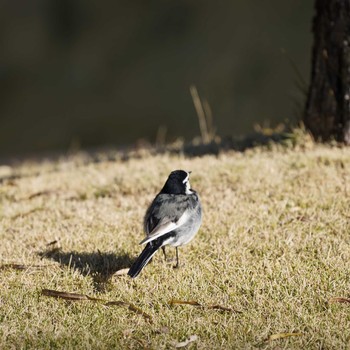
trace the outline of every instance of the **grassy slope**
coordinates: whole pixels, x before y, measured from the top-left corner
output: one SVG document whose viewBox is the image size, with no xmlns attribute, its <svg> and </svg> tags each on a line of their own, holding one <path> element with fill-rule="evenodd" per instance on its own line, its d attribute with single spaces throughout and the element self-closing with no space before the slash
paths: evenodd
<svg viewBox="0 0 350 350">
<path fill-rule="evenodd" d="M 188 159 L 180 156 L 158 156 L 119 162 L 104 161 L 85 164 L 79 157 L 55 163 L 24 165 L 18 170 L 23 176 L 13 180 L 4 180 L 0 188 L 0 262 L 45 265 L 42 269 L 31 268 L 21 271 L 9 268 L 0 270 L 0 348 L 116 348 L 173 348 L 175 343 L 195 334 L 199 337 L 189 348 L 273 348 L 277 347 L 300 348 L 345 348 L 350 342 L 350 304 L 328 303 L 329 298 L 337 296 L 350 297 L 349 263 L 350 259 L 349 190 L 350 150 L 317 146 L 305 151 L 255 149 L 251 151 Z M 204 209 L 204 222 L 195 240 L 180 250 L 181 269 L 174 271 L 159 252 L 136 281 L 124 276 L 113 276 L 114 272 L 128 266 L 141 249 L 138 243 L 143 237 L 142 222 L 144 211 L 165 180 L 169 172 L 177 167 L 192 170 L 192 186 L 200 193 Z M 71 302 L 40 295 L 42 288 L 81 293 L 109 300 L 123 300 L 133 303 L 152 317 L 152 324 L 142 316 L 122 306 L 107 307 L 90 301 Z M 170 306 L 169 301 L 174 298 L 197 301 L 206 305 L 217 304 L 234 308 L 243 313 L 233 313 L 185 305 Z M 300 336 L 265 342 L 269 335 L 283 332 L 302 332 Z M 57 239 L 61 242 L 61 251 L 48 251 L 47 243 Z"/>
</svg>

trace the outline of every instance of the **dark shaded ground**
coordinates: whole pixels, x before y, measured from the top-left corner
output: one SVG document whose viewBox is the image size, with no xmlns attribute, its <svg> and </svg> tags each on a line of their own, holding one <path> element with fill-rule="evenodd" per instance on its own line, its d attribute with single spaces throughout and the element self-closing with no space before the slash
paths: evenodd
<svg viewBox="0 0 350 350">
<path fill-rule="evenodd" d="M 292 130 L 284 132 L 273 132 L 269 133 L 259 132 L 255 132 L 242 137 L 224 137 L 219 140 L 205 144 L 200 141 L 184 142 L 158 145 L 147 142 L 141 142 L 128 146 L 118 148 L 104 147 L 88 149 L 78 149 L 65 152 L 40 152 L 33 154 L 32 153 L 16 157 L 0 157 L 0 165 L 4 164 L 14 166 L 24 161 L 28 161 L 40 162 L 45 160 L 56 161 L 60 159 L 81 153 L 86 162 L 92 162 L 97 163 L 103 161 L 113 161 L 120 160 L 125 161 L 129 159 L 142 157 L 146 153 L 154 155 L 164 153 L 183 154 L 188 157 L 201 156 L 208 154 L 212 154 L 216 155 L 223 151 L 234 150 L 234 151 L 243 152 L 248 149 L 260 146 L 266 146 L 273 143 L 291 145 L 295 143 L 297 137 Z M 0 182 L 2 177 L 0 175 Z"/>
<path fill-rule="evenodd" d="M 91 275 L 93 279 L 95 290 L 99 292 L 106 290 L 113 275 L 118 270 L 130 267 L 133 260 L 127 253 L 123 252 L 116 253 L 95 251 L 96 252 L 82 252 L 70 251 L 66 252 L 56 248 L 56 249 L 47 250 L 39 253 L 39 256 L 43 259 L 50 259 L 60 263 L 63 266 L 67 266 L 78 271 L 84 276 Z"/>
</svg>

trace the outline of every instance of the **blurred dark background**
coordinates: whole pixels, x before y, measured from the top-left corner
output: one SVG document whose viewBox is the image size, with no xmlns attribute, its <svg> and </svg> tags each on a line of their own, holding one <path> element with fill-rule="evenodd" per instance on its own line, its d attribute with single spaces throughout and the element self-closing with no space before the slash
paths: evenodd
<svg viewBox="0 0 350 350">
<path fill-rule="evenodd" d="M 190 84 L 195 84 L 201 96 L 209 101 L 219 135 L 241 135 L 250 132 L 255 123 L 273 126 L 281 122 L 297 123 L 304 102 L 303 85 L 309 78 L 313 0 L 267 1 L 211 1 L 177 0 L 150 1 L 32 0 L 0 0 L 0 156 L 15 156 L 33 152 L 67 150 L 75 144 L 83 148 L 103 146 L 119 146 L 131 144 L 142 138 L 154 143 L 159 126 L 167 127 L 166 141 L 181 137 L 189 140 L 199 134 L 198 121 L 189 90 Z"/>
</svg>

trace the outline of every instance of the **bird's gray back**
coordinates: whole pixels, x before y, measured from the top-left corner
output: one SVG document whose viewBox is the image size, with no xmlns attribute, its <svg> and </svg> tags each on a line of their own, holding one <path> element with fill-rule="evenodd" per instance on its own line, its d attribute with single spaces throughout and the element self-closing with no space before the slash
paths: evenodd
<svg viewBox="0 0 350 350">
<path fill-rule="evenodd" d="M 199 199 L 197 194 L 194 190 L 193 193 L 189 195 L 176 194 L 164 194 L 162 193 L 158 194 L 147 210 L 145 215 L 144 222 L 144 229 L 147 235 L 158 225 L 159 221 L 165 218 L 170 221 L 175 222 L 183 215 L 186 210 L 195 211 L 199 211 L 198 214 L 201 220 L 201 211 Z"/>
</svg>

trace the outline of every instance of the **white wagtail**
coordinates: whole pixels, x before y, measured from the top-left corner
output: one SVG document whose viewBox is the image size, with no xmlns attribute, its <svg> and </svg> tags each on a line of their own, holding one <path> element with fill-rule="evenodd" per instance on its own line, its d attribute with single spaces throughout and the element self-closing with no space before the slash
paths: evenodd
<svg viewBox="0 0 350 350">
<path fill-rule="evenodd" d="M 181 170 L 176 170 L 171 173 L 162 189 L 155 198 L 147 210 L 144 219 L 144 229 L 147 237 L 139 243 L 146 244 L 144 249 L 128 271 L 128 275 L 133 278 L 137 277 L 159 248 L 162 248 L 165 257 L 166 259 L 165 246 L 170 245 L 176 247 L 176 263 L 175 268 L 179 266 L 178 251 L 178 247 L 186 244 L 191 241 L 199 229 L 202 219 L 202 210 L 200 201 L 196 192 L 190 188 L 189 177 L 189 172 Z"/>
</svg>

